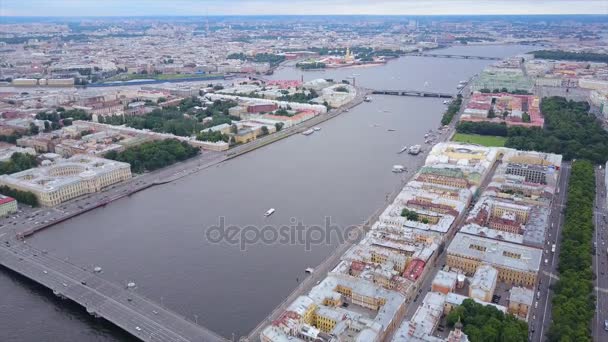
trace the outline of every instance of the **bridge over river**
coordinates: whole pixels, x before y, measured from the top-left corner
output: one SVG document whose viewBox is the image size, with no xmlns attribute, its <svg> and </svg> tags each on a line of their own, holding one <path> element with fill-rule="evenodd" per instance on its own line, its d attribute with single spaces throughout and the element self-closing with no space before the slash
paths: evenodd
<svg viewBox="0 0 608 342">
<path fill-rule="evenodd" d="M 420 90 L 372 90 L 370 93 L 380 95 L 387 95 L 408 96 L 425 97 L 448 98 L 452 98 L 456 96 L 456 94 L 447 93 L 441 92 L 430 91 Z"/>
<path fill-rule="evenodd" d="M 464 59 L 488 60 L 502 60 L 502 58 L 497 57 L 479 56 L 467 55 L 445 54 L 441 54 L 419 53 L 414 53 L 412 54 L 408 54 L 406 55 L 413 56 L 425 57 L 442 58 Z"/>
<path fill-rule="evenodd" d="M 121 328 L 135 337 L 143 341 L 183 342 L 196 341 L 228 341 L 206 328 L 195 323 L 159 305 L 136 293 L 134 289 L 130 289 L 116 285 L 102 278 L 92 270 L 81 268 L 51 255 L 46 252 L 34 248 L 22 240 L 10 239 L 3 241 L 0 245 L 0 264 L 5 267 L 48 288 L 57 296 L 74 301 L 84 307 L 88 313 L 96 317 L 101 317 Z"/>
</svg>

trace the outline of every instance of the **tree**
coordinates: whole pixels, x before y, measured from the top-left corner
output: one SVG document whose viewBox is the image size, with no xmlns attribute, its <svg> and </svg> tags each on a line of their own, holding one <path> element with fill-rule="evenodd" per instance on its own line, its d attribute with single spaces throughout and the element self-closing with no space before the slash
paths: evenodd
<svg viewBox="0 0 608 342">
<path fill-rule="evenodd" d="M 230 128 L 230 132 L 234 134 L 236 134 L 238 132 L 238 128 L 236 124 L 231 124 Z"/>
<path fill-rule="evenodd" d="M 490 108 L 488 112 L 488 113 L 487 117 L 490 118 L 494 118 L 496 117 L 495 112 L 493 108 Z"/>
<path fill-rule="evenodd" d="M 269 134 L 269 130 L 268 130 L 267 126 L 262 126 L 261 129 L 261 135 L 264 136 Z"/>
<path fill-rule="evenodd" d="M 35 123 L 31 122 L 29 128 L 30 134 L 33 135 L 37 135 L 39 132 L 39 128 Z"/>
<path fill-rule="evenodd" d="M 527 112 L 523 112 L 525 113 L 522 113 L 522 121 L 527 123 L 531 122 L 531 120 L 530 116 Z"/>
<path fill-rule="evenodd" d="M 51 127 L 49 121 L 44 121 L 44 132 L 49 132 L 51 131 Z"/>
<path fill-rule="evenodd" d="M 275 124 L 275 128 L 277 132 L 281 131 L 282 127 L 283 129 L 284 124 L 282 122 L 278 122 L 276 123 Z"/>
</svg>

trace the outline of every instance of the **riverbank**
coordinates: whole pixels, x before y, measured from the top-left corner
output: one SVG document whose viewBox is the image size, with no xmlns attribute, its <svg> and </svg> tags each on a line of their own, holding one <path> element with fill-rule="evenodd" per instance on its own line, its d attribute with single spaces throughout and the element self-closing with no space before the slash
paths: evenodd
<svg viewBox="0 0 608 342">
<path fill-rule="evenodd" d="M 52 221 L 31 226 L 31 222 L 25 220 L 22 225 L 11 227 L 18 239 L 26 238 L 42 230 L 93 210 L 103 207 L 115 201 L 125 198 L 154 186 L 166 184 L 176 181 L 221 163 L 227 160 L 232 159 L 311 128 L 335 117 L 349 110 L 362 103 L 368 92 L 362 89 L 358 89 L 357 95 L 354 100 L 342 107 L 317 116 L 302 123 L 231 149 L 224 154 L 219 154 L 212 152 L 203 152 L 203 156 L 198 156 L 182 162 L 170 165 L 162 169 L 136 176 L 129 180 L 96 193 L 66 202 L 62 204 L 63 214 L 55 216 Z M 52 210 L 55 208 L 48 208 L 45 210 Z M 83 206 L 83 200 L 87 200 Z"/>
</svg>

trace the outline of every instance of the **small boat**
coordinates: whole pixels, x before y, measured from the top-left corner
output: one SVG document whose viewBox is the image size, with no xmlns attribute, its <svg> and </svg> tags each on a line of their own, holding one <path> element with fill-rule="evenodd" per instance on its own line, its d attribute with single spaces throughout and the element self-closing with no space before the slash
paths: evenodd
<svg viewBox="0 0 608 342">
<path fill-rule="evenodd" d="M 398 152 L 399 154 L 405 152 L 407 149 L 408 151 L 408 145 L 404 145 L 406 146 L 402 147 L 402 149 Z"/>
<path fill-rule="evenodd" d="M 445 100 L 444 99 L 443 104 L 447 104 L 446 105 L 451 103 L 451 101 L 449 100 Z"/>
<path fill-rule="evenodd" d="M 264 216 L 268 217 L 268 216 L 272 215 L 275 211 L 275 209 L 273 208 L 271 208 L 265 212 Z"/>
<path fill-rule="evenodd" d="M 392 169 L 392 172 L 396 173 L 400 173 L 405 171 L 405 167 L 402 165 L 394 165 Z"/>
<path fill-rule="evenodd" d="M 94 271 L 95 273 L 99 273 L 102 272 L 102 268 L 98 266 L 96 267 L 94 267 Z"/>
<path fill-rule="evenodd" d="M 314 268 L 309 267 L 305 269 L 305 272 L 308 273 L 312 274 L 314 272 Z"/>
<path fill-rule="evenodd" d="M 368 96 L 365 96 L 364 98 L 364 102 L 371 102 L 372 100 L 372 98 Z"/>
<path fill-rule="evenodd" d="M 314 133 L 314 130 L 313 129 L 309 129 L 302 132 L 303 135 L 312 135 L 310 134 Z"/>
<path fill-rule="evenodd" d="M 319 127 L 314 127 L 313 130 L 315 131 L 319 131 L 322 129 Z"/>
<path fill-rule="evenodd" d="M 464 85 L 462 84 L 460 84 L 455 88 L 460 89 L 464 88 Z"/>
<path fill-rule="evenodd" d="M 127 288 L 131 288 L 131 289 L 136 287 L 136 284 L 134 282 L 131 282 L 127 283 Z"/>
<path fill-rule="evenodd" d="M 390 132 L 397 131 L 395 129 L 388 129 L 386 130 Z"/>
</svg>

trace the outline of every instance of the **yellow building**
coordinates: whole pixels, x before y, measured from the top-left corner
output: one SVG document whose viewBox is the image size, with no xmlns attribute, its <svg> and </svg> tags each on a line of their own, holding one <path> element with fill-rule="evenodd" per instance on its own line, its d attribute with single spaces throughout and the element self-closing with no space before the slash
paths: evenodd
<svg viewBox="0 0 608 342">
<path fill-rule="evenodd" d="M 104 188 L 131 178 L 130 164 L 86 155 L 76 155 L 68 159 L 59 160 L 49 165 L 31 169 L 8 175 L 0 175 L 0 185 L 4 185 L 17 190 L 31 192 L 36 196 L 40 205 L 47 206 L 55 206 L 69 200 L 83 195 L 100 191 Z"/>
<path fill-rule="evenodd" d="M 498 280 L 502 282 L 529 287 L 533 287 L 535 285 L 542 257 L 542 250 L 534 248 L 462 233 L 457 233 L 447 249 L 447 265 L 453 268 L 461 270 L 469 275 L 473 275 L 481 265 L 486 264 L 490 265 L 498 271 Z"/>
</svg>

